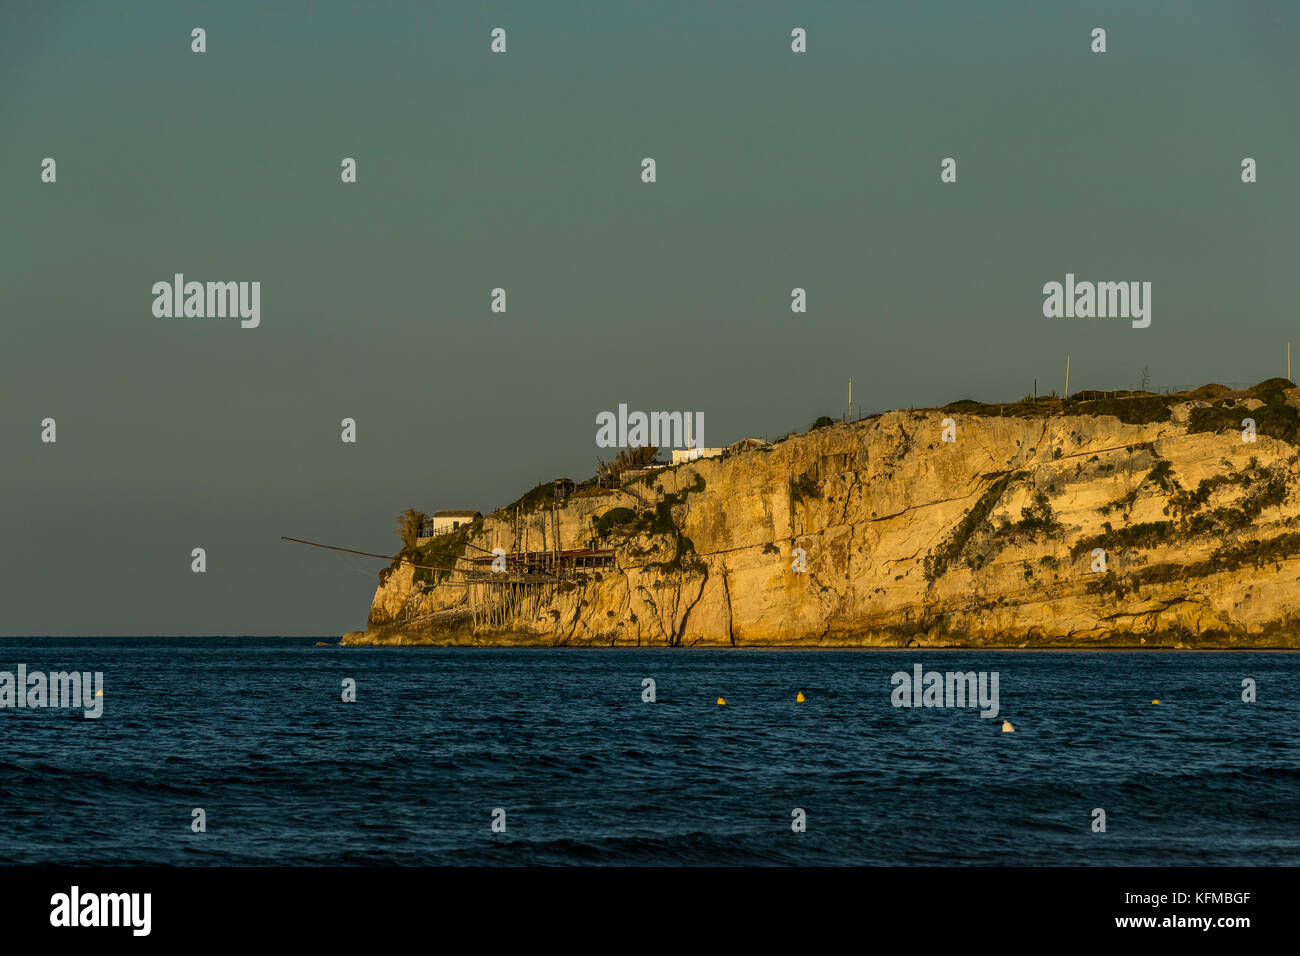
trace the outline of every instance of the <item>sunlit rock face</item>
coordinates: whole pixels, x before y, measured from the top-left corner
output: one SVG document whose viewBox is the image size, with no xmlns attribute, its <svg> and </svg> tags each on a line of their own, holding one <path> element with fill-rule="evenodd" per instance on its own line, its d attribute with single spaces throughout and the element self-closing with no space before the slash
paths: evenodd
<svg viewBox="0 0 1300 956">
<path fill-rule="evenodd" d="M 945 410 L 892 412 L 863 421 L 829 426 L 758 449 L 655 471 L 620 491 L 587 490 L 524 517 L 531 549 L 561 548 L 598 546 L 615 549 L 615 567 L 542 586 L 488 623 L 471 613 L 471 603 L 495 601 L 456 572 L 421 587 L 410 564 L 401 564 L 376 592 L 367 631 L 348 635 L 349 643 L 429 643 L 671 645 L 1296 647 L 1300 609 L 1300 501 L 1292 421 L 1299 389 L 1287 389 L 1261 400 L 1246 394 L 1206 401 L 1160 400 L 1154 413 L 1117 416 L 1105 401 L 1039 408 L 956 405 Z M 461 561 L 497 547 L 511 549 L 516 534 L 507 515 L 497 513 L 474 526 Z M 1273 424 L 1252 435 L 1239 422 L 1252 416 Z M 626 521 L 599 521 L 617 508 Z"/>
</svg>

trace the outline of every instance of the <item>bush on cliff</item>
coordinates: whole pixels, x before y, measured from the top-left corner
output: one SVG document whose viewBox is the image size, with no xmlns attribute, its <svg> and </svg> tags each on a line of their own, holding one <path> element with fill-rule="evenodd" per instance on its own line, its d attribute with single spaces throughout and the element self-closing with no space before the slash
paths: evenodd
<svg viewBox="0 0 1300 956">
<path fill-rule="evenodd" d="M 1248 394 L 1252 397 L 1260 400 L 1270 405 L 1283 403 L 1285 399 L 1285 390 L 1296 387 L 1290 380 L 1280 377 L 1276 377 L 1262 381 L 1249 389 Z"/>
<path fill-rule="evenodd" d="M 539 510 L 554 501 L 555 491 L 553 481 L 545 481 L 531 489 L 513 503 L 502 510 L 509 511 L 517 508 L 521 512 L 525 514 Z"/>
<path fill-rule="evenodd" d="M 1151 549 L 1167 543 L 1174 530 L 1174 524 L 1168 521 L 1140 523 L 1113 530 L 1107 522 L 1105 533 L 1078 540 L 1071 549 L 1071 558 L 1076 559 L 1091 552 L 1095 548 L 1101 548 L 1107 551 Z"/>
<path fill-rule="evenodd" d="M 1143 484 L 1149 482 L 1155 485 L 1168 494 L 1172 494 L 1181 489 L 1180 485 L 1172 471 L 1172 463 L 1164 459 L 1158 459 L 1143 481 Z"/>
<path fill-rule="evenodd" d="M 933 582 L 943 575 L 961 555 L 974 534 L 988 524 L 989 515 L 1013 479 L 1023 477 L 1023 473 L 1005 473 L 995 479 L 964 517 L 944 543 L 926 556 L 924 563 L 924 573 L 927 580 Z"/>
<path fill-rule="evenodd" d="M 424 512 L 414 509 L 408 509 L 398 516 L 396 530 L 404 548 L 414 548 L 421 530 L 429 518 Z"/>
<path fill-rule="evenodd" d="M 381 586 L 385 584 L 393 571 L 395 571 L 404 559 L 418 566 L 414 569 L 413 584 L 436 583 L 449 575 L 455 568 L 457 559 L 464 553 L 468 540 L 471 527 L 478 522 L 470 522 L 448 533 L 436 536 L 423 545 L 415 547 L 405 547 L 395 556 L 388 567 L 380 571 L 379 576 Z"/>
<path fill-rule="evenodd" d="M 1243 429 L 1243 420 L 1249 418 L 1255 421 L 1256 432 L 1294 445 L 1300 445 L 1300 414 L 1295 407 L 1281 400 L 1250 410 L 1230 401 L 1193 409 L 1189 421 L 1188 430 L 1193 433 Z M 1280 397 L 1280 392 L 1268 392 L 1269 397 Z"/>
<path fill-rule="evenodd" d="M 1172 406 L 1180 400 L 1171 396 L 1148 395 L 1130 398 L 1104 398 L 1081 402 L 1069 407 L 1069 413 L 1076 415 L 1113 416 L 1126 424 L 1144 424 L 1166 422 L 1171 418 Z"/>
<path fill-rule="evenodd" d="M 1060 526 L 1056 519 L 1047 495 L 1042 491 L 1037 491 L 1033 497 L 1031 505 L 1021 509 L 1022 520 L 1012 525 L 1012 530 L 1033 535 L 1043 532 L 1049 533 L 1058 530 Z"/>
<path fill-rule="evenodd" d="M 603 514 L 597 519 L 595 527 L 597 535 L 602 538 L 608 537 L 615 528 L 628 524 L 636 518 L 636 513 L 633 509 L 626 507 L 617 507 Z"/>
</svg>

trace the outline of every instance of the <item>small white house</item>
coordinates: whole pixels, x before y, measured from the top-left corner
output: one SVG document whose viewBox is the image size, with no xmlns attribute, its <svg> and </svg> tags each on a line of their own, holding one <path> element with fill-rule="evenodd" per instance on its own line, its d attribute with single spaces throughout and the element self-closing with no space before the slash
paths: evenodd
<svg viewBox="0 0 1300 956">
<path fill-rule="evenodd" d="M 445 510 L 435 512 L 421 529 L 418 541 L 423 542 L 433 537 L 452 532 L 462 526 L 482 517 L 481 512 L 470 510 Z"/>
</svg>

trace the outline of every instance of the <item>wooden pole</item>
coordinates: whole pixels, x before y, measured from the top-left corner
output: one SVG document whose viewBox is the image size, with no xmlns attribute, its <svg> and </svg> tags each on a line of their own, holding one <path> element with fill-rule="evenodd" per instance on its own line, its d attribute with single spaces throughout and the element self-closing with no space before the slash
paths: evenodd
<svg viewBox="0 0 1300 956">
<path fill-rule="evenodd" d="M 393 555 L 384 555 L 322 544 L 286 536 L 281 536 L 281 540 L 304 544 L 320 548 L 367 556 L 392 560 L 398 557 Z M 434 570 L 454 571 L 459 569 L 453 566 L 430 565 L 411 562 L 413 567 Z"/>
<path fill-rule="evenodd" d="M 1070 358 L 1067 354 L 1066 380 L 1064 400 L 1068 400 L 1069 392 L 1069 380 Z"/>
</svg>

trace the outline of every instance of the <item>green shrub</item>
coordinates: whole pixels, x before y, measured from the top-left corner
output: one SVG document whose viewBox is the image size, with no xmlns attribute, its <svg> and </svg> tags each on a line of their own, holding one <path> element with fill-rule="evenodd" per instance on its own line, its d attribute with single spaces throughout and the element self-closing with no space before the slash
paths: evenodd
<svg viewBox="0 0 1300 956">
<path fill-rule="evenodd" d="M 1129 398 L 1104 398 L 1081 402 L 1070 407 L 1070 413 L 1080 415 L 1113 416 L 1126 424 L 1145 424 L 1169 421 L 1172 407 L 1178 400 L 1170 396 L 1147 396 Z"/>
<path fill-rule="evenodd" d="M 928 581 L 933 582 L 943 575 L 961 555 L 973 535 L 987 523 L 990 514 L 1012 480 L 1024 473 L 1005 473 L 995 479 L 944 542 L 927 556 L 924 563 L 924 573 Z"/>
<path fill-rule="evenodd" d="M 1118 529 L 1111 529 L 1108 524 L 1102 534 L 1079 540 L 1071 549 L 1071 557 L 1076 559 L 1098 547 L 1107 551 L 1151 549 L 1167 542 L 1175 528 L 1171 521 L 1141 523 Z"/>
<path fill-rule="evenodd" d="M 1247 566 L 1258 568 L 1267 563 L 1276 563 L 1300 554 L 1300 533 L 1288 532 L 1270 539 L 1248 542 L 1238 546 L 1224 546 L 1217 550 L 1206 560 L 1192 564 L 1175 562 L 1158 564 L 1139 569 L 1121 579 L 1109 570 L 1087 585 L 1089 593 L 1102 593 L 1113 592 L 1120 598 L 1128 591 L 1136 591 L 1144 585 L 1191 581 L 1213 574 L 1228 572 Z"/>
<path fill-rule="evenodd" d="M 1242 418 L 1247 416 L 1245 409 L 1232 402 L 1194 408 L 1190 413 L 1188 427 L 1190 433 L 1218 432 L 1223 430 L 1240 428 Z"/>
<path fill-rule="evenodd" d="M 1037 491 L 1034 495 L 1030 506 L 1021 509 L 1022 520 L 1012 525 L 1011 530 L 1016 532 L 1034 534 L 1056 530 L 1060 526 L 1056 520 L 1047 495 L 1041 491 Z"/>
<path fill-rule="evenodd" d="M 554 482 L 548 481 L 540 484 L 531 489 L 512 504 L 508 506 L 506 510 L 512 510 L 517 508 L 524 513 L 532 512 L 549 505 L 554 499 Z"/>
<path fill-rule="evenodd" d="M 1285 400 L 1284 390 L 1296 387 L 1291 381 L 1284 378 L 1276 377 L 1260 382 L 1248 390 L 1249 395 L 1270 405 L 1275 404 L 1282 404 Z"/>
<path fill-rule="evenodd" d="M 465 551 L 471 529 L 480 523 L 475 521 L 462 525 L 453 531 L 436 536 L 423 545 L 415 547 L 404 547 L 392 560 L 389 567 L 380 571 L 380 584 L 385 584 L 392 572 L 405 560 L 414 564 L 413 584 L 431 583 L 435 584 L 444 579 L 455 569 L 457 560 Z"/>
<path fill-rule="evenodd" d="M 1232 399 L 1211 405 L 1193 409 L 1189 421 L 1189 431 L 1194 433 L 1241 429 L 1243 418 L 1255 419 L 1257 433 L 1269 436 L 1293 445 L 1300 444 L 1300 411 L 1285 402 L 1283 391 L 1290 383 L 1284 379 L 1270 379 L 1251 389 L 1251 395 L 1267 404 L 1250 411 Z"/>
<path fill-rule="evenodd" d="M 627 524 L 636 518 L 636 513 L 633 509 L 626 507 L 617 507 L 605 513 L 598 518 L 595 525 L 596 534 L 602 538 L 608 537 L 615 528 Z"/>
<path fill-rule="evenodd" d="M 1167 493 L 1173 493 L 1181 487 L 1173 475 L 1171 462 L 1164 459 L 1159 459 L 1148 473 L 1144 481 L 1153 483 Z"/>
<path fill-rule="evenodd" d="M 1123 496 L 1115 501 L 1109 502 L 1099 508 L 1100 513 L 1105 514 L 1109 514 L 1114 511 L 1128 512 L 1136 502 L 1138 493 L 1138 489 L 1134 488 Z"/>
<path fill-rule="evenodd" d="M 1203 479 L 1199 482 L 1195 491 L 1180 490 L 1174 497 L 1172 504 L 1176 513 L 1185 518 L 1205 504 L 1214 490 L 1222 484 L 1230 483 L 1234 480 L 1231 476 L 1218 475 L 1210 478 Z"/>
<path fill-rule="evenodd" d="M 1226 506 L 1217 508 L 1210 512 L 1196 515 L 1187 521 L 1186 532 L 1193 535 L 1220 534 L 1238 530 L 1251 524 L 1265 508 L 1280 504 L 1285 500 L 1288 490 L 1284 473 L 1270 470 L 1259 472 L 1252 469 L 1248 474 L 1240 476 L 1241 483 L 1250 485 L 1250 489 L 1236 507 Z"/>
</svg>

